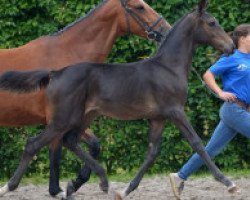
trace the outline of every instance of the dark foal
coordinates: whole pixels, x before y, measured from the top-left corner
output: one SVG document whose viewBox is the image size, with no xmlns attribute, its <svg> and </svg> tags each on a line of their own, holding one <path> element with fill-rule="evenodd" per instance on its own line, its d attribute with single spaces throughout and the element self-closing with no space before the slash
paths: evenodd
<svg viewBox="0 0 250 200">
<path fill-rule="evenodd" d="M 161 137 L 166 120 L 172 121 L 188 141 L 192 147 L 202 158 L 216 179 L 227 186 L 231 186 L 232 182 L 221 173 L 209 156 L 205 150 L 199 137 L 188 121 L 184 111 L 184 106 L 187 99 L 187 88 L 188 74 L 191 65 L 193 52 L 199 44 L 208 44 L 227 54 L 232 53 L 234 45 L 230 38 L 219 25 L 215 18 L 206 12 L 207 0 L 202 0 L 199 4 L 197 9 L 186 15 L 180 20 L 176 24 L 171 30 L 155 56 L 152 58 L 133 63 L 125 64 L 109 64 L 83 63 L 68 67 L 58 71 L 9 72 L 0 77 L 0 88 L 13 91 L 26 92 L 32 91 L 37 88 L 47 88 L 46 90 L 52 112 L 49 124 L 44 133 L 34 138 L 27 144 L 23 158 L 15 174 L 8 183 L 9 187 L 15 182 L 20 180 L 28 163 L 35 154 L 52 139 L 58 137 L 67 140 L 68 148 L 75 152 L 78 156 L 87 161 L 87 165 L 101 177 L 102 183 L 107 184 L 104 174 L 104 170 L 99 166 L 95 160 L 91 160 L 89 156 L 81 151 L 77 143 L 81 131 L 88 127 L 93 119 L 98 116 L 103 115 L 122 120 L 148 119 L 150 124 L 148 152 L 145 161 L 136 176 L 122 193 L 116 195 L 117 200 L 121 199 L 137 188 L 144 174 L 153 163 L 160 149 Z"/>
<path fill-rule="evenodd" d="M 162 39 L 163 34 L 172 27 L 143 0 L 104 0 L 95 8 L 86 15 L 78 19 L 61 30 L 51 35 L 38 38 L 18 48 L 6 49 L 0 49 L 0 74 L 11 70 L 24 71 L 45 69 L 46 70 L 58 70 L 68 65 L 83 62 L 94 62 L 101 63 L 105 61 L 113 46 L 118 37 L 127 34 L 133 34 L 158 41 Z M 13 127 L 38 124 L 48 124 L 49 117 L 47 116 L 51 112 L 47 106 L 46 95 L 44 91 L 36 91 L 32 93 L 20 94 L 13 94 L 7 91 L 0 91 L 0 126 L 9 127 Z M 65 196 L 65 193 L 59 185 L 59 170 L 62 145 L 65 143 L 57 140 L 52 140 L 49 145 L 50 165 L 50 172 L 49 193 L 53 196 Z M 81 139 L 88 144 L 91 155 L 96 158 L 99 152 L 99 142 L 95 135 L 88 130 L 82 132 Z M 84 183 L 89 179 L 91 171 L 87 166 L 84 166 L 76 180 L 72 182 L 72 188 L 67 192 L 71 193 L 75 191 Z M 12 185 L 13 186 L 5 191 L 16 189 L 17 185 Z"/>
</svg>

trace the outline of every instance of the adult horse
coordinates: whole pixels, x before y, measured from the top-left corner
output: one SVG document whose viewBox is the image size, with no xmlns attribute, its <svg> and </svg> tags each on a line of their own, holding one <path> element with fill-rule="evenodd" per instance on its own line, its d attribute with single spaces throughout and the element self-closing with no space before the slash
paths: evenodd
<svg viewBox="0 0 250 200">
<path fill-rule="evenodd" d="M 134 63 L 124 64 L 109 64 L 83 63 L 68 67 L 58 71 L 8 72 L 0 77 L 0 88 L 7 90 L 29 92 L 39 88 L 46 88 L 50 108 L 53 112 L 49 115 L 50 121 L 44 132 L 27 143 L 22 160 L 14 175 L 8 184 L 10 185 L 14 182 L 19 182 L 29 162 L 38 151 L 52 140 L 64 138 L 65 145 L 85 161 L 88 166 L 99 175 L 103 184 L 107 181 L 104 171 L 98 163 L 87 154 L 82 152 L 77 142 L 80 134 L 96 116 L 103 115 L 122 120 L 148 119 L 150 124 L 148 153 L 144 162 L 136 176 L 122 193 L 116 195 L 117 200 L 121 199 L 137 188 L 144 174 L 153 163 L 159 151 L 161 138 L 166 119 L 172 121 L 188 141 L 192 147 L 201 157 L 216 179 L 228 187 L 234 187 L 234 183 L 224 176 L 211 159 L 205 150 L 199 137 L 188 121 L 184 111 L 184 107 L 187 97 L 187 88 L 188 74 L 191 65 L 193 52 L 199 44 L 208 44 L 227 54 L 232 53 L 234 46 L 232 40 L 219 25 L 215 18 L 206 12 L 207 0 L 201 0 L 197 9 L 181 18 L 171 30 L 155 56 L 152 58 Z"/>
<path fill-rule="evenodd" d="M 68 65 L 85 61 L 94 62 L 103 62 L 109 54 L 114 43 L 119 36 L 129 33 L 135 34 L 144 37 L 160 40 L 163 33 L 169 29 L 170 25 L 150 7 L 142 0 L 106 0 L 88 14 L 53 35 L 42 37 L 32 41 L 25 45 L 18 48 L 10 49 L 0 49 L 0 73 L 10 70 L 31 70 L 44 68 L 50 70 L 56 70 Z M 45 96 L 43 91 L 29 94 L 20 94 L 18 95 L 7 92 L 0 92 L 0 126 L 19 126 L 37 124 L 47 124 L 49 119 L 46 117 L 49 111 Z M 58 194 L 61 190 L 59 186 L 59 163 L 61 151 L 61 147 L 54 143 L 50 147 L 51 172 L 49 193 L 52 195 Z M 91 133 L 82 135 L 91 149 L 91 154 L 96 157 L 99 151 L 98 141 Z M 76 181 L 74 181 L 74 190 L 77 190 L 89 178 L 90 172 L 89 168 L 84 167 Z M 13 185 L 8 189 L 12 190 L 18 185 Z"/>
</svg>

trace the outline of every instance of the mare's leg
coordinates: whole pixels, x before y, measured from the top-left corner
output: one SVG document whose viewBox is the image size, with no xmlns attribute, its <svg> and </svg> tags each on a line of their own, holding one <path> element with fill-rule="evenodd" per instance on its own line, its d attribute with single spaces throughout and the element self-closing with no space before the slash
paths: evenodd
<svg viewBox="0 0 250 200">
<path fill-rule="evenodd" d="M 149 145 L 147 154 L 146 159 L 143 164 L 139 171 L 135 177 L 130 183 L 127 189 L 120 194 L 116 194 L 115 200 L 121 200 L 138 187 L 139 184 L 143 176 L 150 166 L 152 165 L 156 158 L 160 149 L 161 137 L 163 129 L 165 124 L 165 120 L 151 120 L 150 123 L 149 141 Z"/>
<path fill-rule="evenodd" d="M 21 179 L 34 155 L 43 147 L 49 143 L 56 135 L 59 132 L 51 128 L 49 128 L 43 132 L 39 135 L 35 137 L 29 138 L 27 141 L 27 143 L 19 165 L 14 174 L 14 175 L 9 181 L 1 190 L 0 188 L 0 196 L 4 195 L 6 192 L 11 191 L 12 191 L 17 188 L 19 184 Z"/>
<path fill-rule="evenodd" d="M 221 182 L 226 186 L 229 187 L 233 185 L 232 181 L 225 177 L 211 159 L 207 152 L 206 152 L 204 147 L 202 144 L 201 140 L 188 121 L 185 114 L 183 110 L 179 110 L 173 112 L 170 119 L 182 133 L 186 139 L 187 139 L 191 146 L 193 150 L 197 152 L 199 154 L 206 165 L 210 170 L 215 178 L 216 179 Z"/>
<path fill-rule="evenodd" d="M 67 196 L 70 196 L 75 192 L 85 183 L 89 180 L 91 173 L 91 169 L 85 164 L 84 166 L 79 173 L 77 178 L 68 183 L 67 190 Z M 100 152 L 100 143 L 98 138 L 89 130 L 85 130 L 85 133 L 81 134 L 81 140 L 85 142 L 88 146 L 90 155 L 96 160 Z M 106 189 L 108 188 L 101 188 L 105 193 L 106 191 Z M 64 139 L 64 143 L 68 141 L 67 140 L 65 141 Z"/>
</svg>

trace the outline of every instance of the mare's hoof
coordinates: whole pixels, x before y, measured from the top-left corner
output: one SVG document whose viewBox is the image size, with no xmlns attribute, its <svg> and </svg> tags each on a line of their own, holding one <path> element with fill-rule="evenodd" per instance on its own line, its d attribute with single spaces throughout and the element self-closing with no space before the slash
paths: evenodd
<svg viewBox="0 0 250 200">
<path fill-rule="evenodd" d="M 67 199 L 68 200 L 74 200 L 76 199 L 72 196 L 68 196 Z"/>
<path fill-rule="evenodd" d="M 66 193 L 62 190 L 60 188 L 60 192 L 58 194 L 53 196 L 54 197 L 56 197 L 60 199 L 65 200 L 66 198 Z"/>
<path fill-rule="evenodd" d="M 72 196 L 69 196 L 65 198 L 60 199 L 63 200 L 74 200 L 76 199 Z"/>
<path fill-rule="evenodd" d="M 108 193 L 109 187 L 108 183 L 100 183 L 99 186 L 100 188 L 103 192 Z"/>
<path fill-rule="evenodd" d="M 241 189 L 239 187 L 235 186 L 234 186 L 228 189 L 228 191 L 229 193 L 234 194 L 240 194 L 241 193 Z"/>
<path fill-rule="evenodd" d="M 123 199 L 120 194 L 116 192 L 114 196 L 114 200 L 123 200 Z"/>
<path fill-rule="evenodd" d="M 68 197 L 72 195 L 72 194 L 76 192 L 75 188 L 72 181 L 69 181 L 67 185 L 67 195 L 66 193 L 67 197 Z"/>
</svg>

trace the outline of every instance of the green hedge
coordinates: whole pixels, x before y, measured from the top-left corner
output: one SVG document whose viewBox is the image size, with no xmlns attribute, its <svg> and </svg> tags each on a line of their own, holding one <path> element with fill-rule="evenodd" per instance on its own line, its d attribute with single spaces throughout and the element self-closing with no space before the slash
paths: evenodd
<svg viewBox="0 0 250 200">
<path fill-rule="evenodd" d="M 0 48 L 12 48 L 23 44 L 42 35 L 46 35 L 54 32 L 69 23 L 86 14 L 89 10 L 97 5 L 99 1 L 95 0 L 69 0 L 65 1 L 57 0 L 45 0 L 41 1 L 31 0 L 1 0 L 0 15 Z M 109 173 L 118 173 L 123 170 L 131 170 L 140 166 L 143 161 L 147 147 L 148 129 L 147 121 L 138 121 L 124 122 L 111 120 L 104 117 L 100 117 L 91 125 L 92 129 L 101 140 L 102 150 L 100 159 L 107 168 Z M 209 94 L 202 86 L 196 75 L 190 73 L 189 90 L 189 96 L 186 108 L 187 113 L 191 122 L 203 141 L 207 141 L 218 121 L 218 112 L 221 102 Z M 45 127 L 40 126 L 38 127 L 29 127 L 20 129 L 10 128 L 12 129 L 0 128 L 0 169 L 1 167 L 0 177 L 10 177 L 18 164 L 20 156 L 25 144 L 26 139 L 30 136 L 35 134 Z M 166 170 L 177 170 L 190 156 L 192 151 L 187 142 L 182 139 L 181 135 L 171 124 L 167 124 L 163 136 L 163 141 L 160 155 L 150 172 L 163 172 Z M 210 0 L 210 5 L 209 10 L 220 22 L 226 31 L 230 31 L 240 23 L 250 23 L 250 5 L 248 0 Z M 116 43 L 107 62 L 126 62 L 135 61 L 153 54 L 156 50 L 156 46 L 152 43 L 134 36 L 125 36 Z M 240 136 L 238 136 L 216 160 L 217 164 L 221 167 L 228 168 L 249 168 L 250 164 L 250 141 Z M 179 18 L 191 10 L 196 4 L 198 0 L 149 0 L 148 3 L 159 12 L 172 24 Z M 216 59 L 217 54 L 211 47 L 198 49 L 193 61 L 193 65 L 201 75 Z M 48 157 L 48 150 L 44 149 L 34 160 L 29 168 L 27 175 L 40 174 L 47 177 L 49 164 Z M 81 162 L 74 156 L 64 149 L 64 154 L 62 164 L 62 176 L 70 172 L 76 172 L 81 168 Z"/>
</svg>

